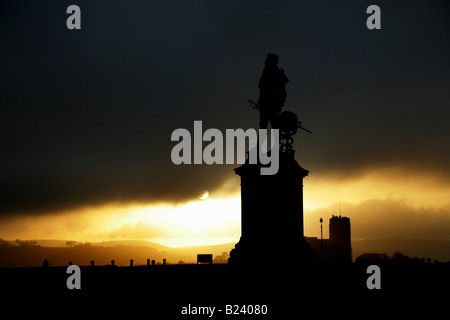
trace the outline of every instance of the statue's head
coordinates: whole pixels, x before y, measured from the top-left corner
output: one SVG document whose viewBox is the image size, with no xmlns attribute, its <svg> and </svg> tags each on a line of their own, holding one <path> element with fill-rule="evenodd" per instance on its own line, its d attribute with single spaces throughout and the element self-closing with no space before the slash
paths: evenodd
<svg viewBox="0 0 450 320">
<path fill-rule="evenodd" d="M 276 67 L 278 63 L 279 59 L 277 55 L 275 54 L 270 53 L 266 55 L 268 56 L 267 57 L 265 63 L 266 66 Z"/>
</svg>

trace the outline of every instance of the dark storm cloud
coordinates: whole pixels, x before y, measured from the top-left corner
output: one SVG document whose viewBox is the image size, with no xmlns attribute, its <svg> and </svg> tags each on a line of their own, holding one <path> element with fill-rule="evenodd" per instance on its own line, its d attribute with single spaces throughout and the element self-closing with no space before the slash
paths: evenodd
<svg viewBox="0 0 450 320">
<path fill-rule="evenodd" d="M 449 177 L 450 131 L 448 127 L 450 93 L 447 88 L 450 81 L 448 5 L 441 1 L 419 2 L 378 2 L 382 10 L 382 30 L 370 31 L 365 28 L 367 2 L 301 1 L 78 1 L 82 14 L 82 30 L 70 31 L 65 28 L 65 8 L 72 3 L 54 2 L 9 1 L 2 4 L 0 15 L 2 76 L 1 80 L 0 193 L 0 213 L 5 214 L 44 212 L 112 202 L 175 202 L 193 199 L 203 189 L 218 189 L 226 179 L 234 178 L 233 166 L 174 166 L 170 160 L 171 131 L 182 126 L 193 132 L 193 120 L 203 120 L 204 128 L 248 128 L 257 126 L 258 114 L 245 105 L 248 98 L 257 99 L 257 86 L 266 52 L 277 52 L 289 78 L 287 107 L 301 116 L 305 126 L 315 133 L 311 136 L 296 136 L 297 159 L 315 174 L 340 173 L 353 176 L 362 168 L 402 164 L 413 169 L 426 168 L 436 175 Z"/>
</svg>

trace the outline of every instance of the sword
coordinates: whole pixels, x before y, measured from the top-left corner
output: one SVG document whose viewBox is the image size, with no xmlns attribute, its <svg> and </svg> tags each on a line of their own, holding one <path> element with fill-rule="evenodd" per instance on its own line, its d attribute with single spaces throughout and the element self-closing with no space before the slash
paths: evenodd
<svg viewBox="0 0 450 320">
<path fill-rule="evenodd" d="M 251 100 L 248 100 L 250 107 L 252 107 L 254 109 L 259 109 L 259 106 L 261 106 L 257 103 Z"/>
<path fill-rule="evenodd" d="M 298 124 L 298 128 L 299 128 L 311 134 L 313 133 L 307 129 L 303 127 L 302 126 L 301 124 L 303 123 L 299 121 Z"/>
</svg>

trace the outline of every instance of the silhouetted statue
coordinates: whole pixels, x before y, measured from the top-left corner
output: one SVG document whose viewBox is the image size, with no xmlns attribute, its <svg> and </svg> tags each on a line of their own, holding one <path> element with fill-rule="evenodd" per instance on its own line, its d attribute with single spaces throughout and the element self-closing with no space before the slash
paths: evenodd
<svg viewBox="0 0 450 320">
<path fill-rule="evenodd" d="M 314 262 L 315 254 L 306 241 L 304 236 L 303 223 L 303 179 L 308 175 L 309 171 L 301 167 L 295 159 L 295 151 L 293 147 L 293 137 L 299 129 L 312 133 L 303 127 L 296 114 L 289 111 L 282 111 L 286 100 L 286 85 L 289 81 L 283 70 L 278 67 L 278 56 L 274 54 L 268 54 L 265 63 L 265 67 L 259 83 L 260 96 L 258 102 L 248 101 L 250 106 L 260 111 L 260 129 L 266 129 L 270 121 L 272 129 L 279 129 L 279 169 L 277 173 L 269 176 L 261 175 L 260 170 L 264 165 L 260 163 L 250 163 L 249 159 L 241 166 L 234 169 L 236 174 L 241 177 L 241 238 L 230 253 L 229 264 L 235 264 L 248 265 L 257 263 L 266 252 L 273 252 L 280 256 L 294 256 L 290 260 L 297 264 L 308 264 Z M 270 229 L 270 237 L 267 235 Z"/>
<path fill-rule="evenodd" d="M 115 260 L 111 260 L 111 266 L 115 266 Z"/>
<path fill-rule="evenodd" d="M 90 264 L 91 262 L 91 267 L 94 267 L 95 263 L 94 259 L 93 261 L 92 259 L 91 261 Z"/>
<path fill-rule="evenodd" d="M 49 265 L 49 263 L 46 258 L 43 262 L 43 264 L 42 264 L 44 268 L 47 268 Z"/>
<path fill-rule="evenodd" d="M 163 265 L 166 265 L 166 259 L 163 259 Z"/>
<path fill-rule="evenodd" d="M 265 63 L 265 67 L 258 85 L 260 92 L 259 100 L 258 101 L 260 116 L 260 120 L 259 125 L 261 129 L 267 129 L 268 122 L 270 121 L 272 128 L 278 128 L 277 119 L 278 115 L 283 107 L 286 99 L 286 95 L 287 95 L 285 86 L 289 81 L 285 74 L 283 69 L 278 68 L 278 63 L 279 57 L 275 54 L 268 54 Z"/>
<path fill-rule="evenodd" d="M 132 259 L 130 259 L 130 267 L 133 267 L 133 264 L 134 260 Z"/>
</svg>

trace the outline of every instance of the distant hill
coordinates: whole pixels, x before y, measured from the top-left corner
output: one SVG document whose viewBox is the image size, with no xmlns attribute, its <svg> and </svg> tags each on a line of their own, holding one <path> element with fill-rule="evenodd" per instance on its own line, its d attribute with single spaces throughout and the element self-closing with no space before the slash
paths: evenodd
<svg viewBox="0 0 450 320">
<path fill-rule="evenodd" d="M 113 258 L 118 266 L 127 266 L 132 258 L 135 265 L 145 265 L 148 259 L 161 263 L 165 258 L 169 264 L 186 263 L 195 263 L 197 253 L 211 253 L 215 257 L 221 256 L 224 252 L 229 253 L 235 244 L 231 243 L 218 245 L 181 247 L 175 248 L 166 246 L 153 242 L 141 240 L 109 241 L 89 243 L 81 243 L 64 240 L 47 240 L 7 241 L 0 239 L 0 267 L 26 267 L 41 266 L 44 259 L 48 259 L 50 266 L 65 266 L 70 261 L 78 265 L 90 265 L 90 261 L 94 260 L 96 265 L 103 265 L 110 264 Z M 353 259 L 364 253 L 385 253 L 391 256 L 397 251 L 409 257 L 429 258 L 444 262 L 450 261 L 450 240 L 399 239 L 369 239 L 365 240 L 352 240 L 352 253 Z"/>
<path fill-rule="evenodd" d="M 161 244 L 154 242 L 143 240 L 114 240 L 112 241 L 92 242 L 91 245 L 97 246 L 108 247 L 119 246 L 117 245 L 126 246 L 133 246 L 150 247 L 154 249 L 161 250 L 167 250 L 172 248 Z"/>
<path fill-rule="evenodd" d="M 88 243 L 94 246 L 109 247 L 120 245 L 136 246 L 151 247 L 155 249 L 161 250 L 171 248 L 157 243 L 144 240 L 115 240 L 111 241 L 91 242 L 80 242 L 68 240 L 33 240 L 39 245 L 43 247 L 69 247 L 68 243 L 72 243 L 74 245 L 86 244 Z M 14 243 L 14 241 L 7 241 L 10 243 Z"/>
<path fill-rule="evenodd" d="M 14 241 L 6 241 L 0 239 L 0 267 L 26 267 L 41 266 L 44 259 L 48 260 L 51 266 L 62 266 L 67 265 L 69 261 L 77 265 L 90 265 L 90 261 L 94 260 L 96 265 L 103 265 L 110 264 L 114 258 L 115 264 L 121 266 L 126 266 L 130 264 L 130 259 L 134 259 L 134 265 L 145 265 L 148 259 L 153 260 L 157 263 L 162 263 L 165 258 L 167 263 L 176 264 L 180 262 L 187 263 L 195 263 L 197 253 L 211 253 L 214 257 L 219 256 L 224 252 L 228 252 L 234 247 L 234 243 L 208 246 L 197 246 L 174 248 L 165 246 L 157 243 L 140 240 L 111 241 L 88 243 L 82 243 L 64 240 L 31 240 L 18 242 Z"/>
</svg>

